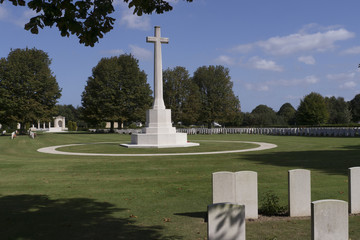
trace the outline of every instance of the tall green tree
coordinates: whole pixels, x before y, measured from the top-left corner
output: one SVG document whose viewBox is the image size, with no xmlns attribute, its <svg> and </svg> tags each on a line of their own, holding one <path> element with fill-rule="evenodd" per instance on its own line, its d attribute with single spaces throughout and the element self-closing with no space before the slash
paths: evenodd
<svg viewBox="0 0 360 240">
<path fill-rule="evenodd" d="M 358 94 L 349 102 L 350 108 L 350 109 L 352 116 L 352 121 L 355 122 L 360 122 L 360 94 Z"/>
<path fill-rule="evenodd" d="M 94 44 L 108 32 L 112 30 L 116 19 L 110 16 L 115 10 L 114 7 L 114 0 L 48 0 L 44 1 L 40 0 L 9 0 L 14 6 L 25 6 L 39 14 L 30 19 L 28 23 L 25 24 L 25 29 L 30 31 L 34 34 L 38 34 L 40 28 L 56 26 L 60 32 L 62 36 L 76 35 L 79 39 L 79 42 L 84 44 L 87 46 L 94 46 Z M 140 16 L 143 14 L 152 14 L 153 12 L 160 14 L 169 11 L 173 9 L 169 1 L 161 0 L 123 0 L 123 2 L 127 4 L 129 8 L 134 8 L 133 14 Z M 192 2 L 194 0 L 185 0 L 188 2 Z M 5 0 L 0 0 L 1 5 Z"/>
<path fill-rule="evenodd" d="M 187 70 L 183 67 L 178 66 L 172 69 L 168 69 L 163 72 L 164 100 L 166 107 L 171 109 L 172 119 L 175 123 L 180 122 L 186 125 L 195 124 L 198 120 L 200 108 L 200 93 L 198 87 L 192 80 Z"/>
<path fill-rule="evenodd" d="M 312 125 L 314 125 L 323 124 L 327 122 L 329 115 L 327 107 L 325 101 L 324 97 L 318 93 L 312 92 L 304 97 L 300 102 L 300 104 L 297 110 L 296 119 L 297 124 Z"/>
<path fill-rule="evenodd" d="M 50 69 L 51 60 L 49 59 L 48 54 L 41 50 L 25 48 L 27 49 L 19 49 L 11 50 L 7 58 L 0 58 L 0 122 L 9 123 L 20 123 L 23 129 L 25 124 L 39 121 L 50 121 L 56 112 L 55 104 L 62 94 L 55 77 Z"/>
<path fill-rule="evenodd" d="M 80 114 L 78 109 L 73 106 L 74 105 L 68 104 L 70 105 L 57 105 L 57 115 L 63 116 L 65 117 L 67 122 L 71 121 L 75 122 L 79 121 Z"/>
<path fill-rule="evenodd" d="M 281 117 L 287 124 L 291 125 L 295 124 L 295 120 L 296 112 L 295 108 L 289 103 L 286 103 L 282 105 L 277 113 L 277 115 Z"/>
<path fill-rule="evenodd" d="M 145 121 L 145 111 L 149 108 L 152 103 L 152 92 L 146 78 L 145 72 L 139 69 L 138 60 L 131 55 L 124 54 L 117 57 L 106 58 L 102 58 L 97 65 L 92 71 L 92 76 L 88 78 L 87 84 L 82 94 L 82 112 L 83 118 L 93 124 L 99 123 L 103 121 L 108 121 L 112 123 L 117 122 Z"/>
<path fill-rule="evenodd" d="M 199 120 L 207 124 L 209 128 L 214 121 L 215 121 L 223 124 L 227 122 L 232 122 L 239 116 L 240 110 L 240 102 L 237 96 L 235 96 L 232 87 L 233 87 L 233 83 L 229 74 L 229 69 L 222 66 L 204 66 L 198 68 L 195 72 L 193 76 L 193 80 L 197 85 L 199 89 L 200 93 L 200 98 L 201 108 L 200 113 Z"/>
<path fill-rule="evenodd" d="M 254 108 L 252 112 L 251 113 L 253 117 L 255 126 L 256 125 L 265 126 L 281 124 L 280 121 L 280 120 L 273 109 L 265 105 L 261 104 Z"/>
<path fill-rule="evenodd" d="M 256 123 L 254 115 L 248 112 L 244 113 L 241 113 L 243 121 L 242 120 L 242 125 L 245 126 L 254 126 Z"/>
<path fill-rule="evenodd" d="M 350 109 L 349 108 L 348 104 L 344 99 L 343 97 L 339 97 L 337 98 L 333 96 L 331 97 L 325 97 L 325 103 L 326 103 L 329 114 L 329 116 L 328 123 L 333 124 L 343 124 L 350 123 L 352 118 Z"/>
</svg>

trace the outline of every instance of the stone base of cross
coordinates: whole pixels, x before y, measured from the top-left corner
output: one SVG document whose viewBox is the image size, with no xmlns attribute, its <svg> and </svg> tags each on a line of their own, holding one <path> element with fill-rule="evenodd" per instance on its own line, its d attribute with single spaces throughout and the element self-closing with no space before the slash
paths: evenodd
<svg viewBox="0 0 360 240">
<path fill-rule="evenodd" d="M 131 144 L 121 144 L 121 146 L 132 148 L 163 148 L 184 147 L 199 146 L 199 143 L 191 143 L 187 141 L 187 133 L 177 133 L 175 127 L 172 127 L 171 114 L 171 110 L 165 108 L 163 97 L 162 63 L 161 50 L 161 43 L 167 43 L 169 42 L 168 38 L 164 38 L 160 36 L 160 27 L 156 26 L 155 29 L 155 37 L 147 37 L 147 42 L 154 43 L 154 101 L 153 108 L 148 110 L 146 114 L 146 127 L 142 129 L 142 133 L 131 135 Z"/>
<path fill-rule="evenodd" d="M 142 133 L 134 134 L 131 135 L 131 144 L 123 144 L 121 145 L 130 148 L 166 148 L 185 147 L 200 146 L 196 143 L 187 142 L 187 133 L 177 133 L 175 127 L 172 127 L 171 116 L 171 109 L 151 109 L 147 111 L 147 124 L 145 128 L 143 128 Z"/>
</svg>

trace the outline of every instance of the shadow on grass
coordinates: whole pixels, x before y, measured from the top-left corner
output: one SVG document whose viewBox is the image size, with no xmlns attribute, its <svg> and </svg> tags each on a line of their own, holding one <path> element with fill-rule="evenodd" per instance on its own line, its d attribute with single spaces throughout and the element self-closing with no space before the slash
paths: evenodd
<svg viewBox="0 0 360 240">
<path fill-rule="evenodd" d="M 300 168 L 303 169 L 309 169 L 318 170 L 331 175 L 333 174 L 338 175 L 348 175 L 348 168 L 358 166 L 360 166 L 360 146 L 344 146 L 342 150 L 301 151 L 277 152 L 262 153 L 252 154 L 248 154 L 242 155 L 242 159 L 246 159 L 251 161 L 255 161 L 265 165 L 271 165 L 284 167 L 288 167 L 292 169 Z"/>
<path fill-rule="evenodd" d="M 163 237 L 161 232 L 164 229 L 160 226 L 143 227 L 135 225 L 135 220 L 128 218 L 117 218 L 112 216 L 113 213 L 127 210 L 118 208 L 111 204 L 106 202 L 97 202 L 91 199 L 82 198 L 50 200 L 46 195 L 14 195 L 0 197 L 0 219 L 1 239 L 25 239 L 32 240 L 65 239 L 69 240 L 76 239 L 105 239 L 109 240 L 118 239 L 142 239 L 159 240 L 182 239 L 180 236 L 167 237 Z"/>
<path fill-rule="evenodd" d="M 204 222 L 207 222 L 208 221 L 208 217 L 207 212 L 188 212 L 184 213 L 174 213 L 174 215 L 183 216 L 194 218 L 199 218 L 204 220 Z"/>
</svg>

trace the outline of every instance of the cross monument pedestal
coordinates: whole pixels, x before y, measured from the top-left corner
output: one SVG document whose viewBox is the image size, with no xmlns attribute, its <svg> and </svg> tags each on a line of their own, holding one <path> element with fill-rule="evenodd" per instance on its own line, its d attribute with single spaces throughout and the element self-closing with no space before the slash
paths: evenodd
<svg viewBox="0 0 360 240">
<path fill-rule="evenodd" d="M 161 43 L 169 43 L 169 39 L 161 37 L 160 26 L 155 26 L 155 36 L 146 38 L 146 42 L 154 43 L 154 102 L 152 108 L 146 111 L 146 127 L 142 129 L 142 133 L 131 135 L 131 144 L 121 144 L 121 146 L 132 148 L 162 148 L 185 147 L 199 146 L 199 143 L 191 143 L 187 141 L 187 133 L 177 133 L 175 127 L 172 127 L 171 114 L 171 110 L 165 108 L 163 97 L 162 61 L 161 50 Z"/>
</svg>

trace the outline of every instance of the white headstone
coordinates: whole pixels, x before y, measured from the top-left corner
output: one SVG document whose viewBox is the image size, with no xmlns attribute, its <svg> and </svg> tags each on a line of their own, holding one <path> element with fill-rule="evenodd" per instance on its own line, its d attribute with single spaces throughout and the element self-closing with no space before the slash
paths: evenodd
<svg viewBox="0 0 360 240">
<path fill-rule="evenodd" d="M 226 203 L 220 203 L 216 204 L 208 205 L 208 240 L 246 240 L 245 225 L 245 206 L 241 205 Z"/>
<path fill-rule="evenodd" d="M 221 171 L 223 172 L 216 172 L 212 174 L 213 190 L 213 203 L 217 203 L 226 202 L 235 203 L 235 176 L 233 172 Z"/>
<path fill-rule="evenodd" d="M 245 214 L 246 219 L 258 219 L 258 194 L 257 177 L 257 173 L 253 171 L 240 171 L 235 173 L 235 194 L 236 198 L 235 200 L 237 204 L 244 205 L 246 206 L 246 216 Z"/>
<path fill-rule="evenodd" d="M 309 170 L 299 169 L 293 170 L 288 170 L 288 193 L 289 207 L 290 217 L 311 216 L 311 179 Z"/>
<path fill-rule="evenodd" d="M 312 240 L 349 240 L 348 206 L 347 202 L 339 200 L 331 200 L 321 200 L 312 202 L 311 207 L 311 224 Z"/>
<path fill-rule="evenodd" d="M 349 168 L 348 180 L 349 188 L 349 212 L 353 214 L 358 213 L 360 213 L 360 167 L 351 167 L 353 168 Z"/>
</svg>

